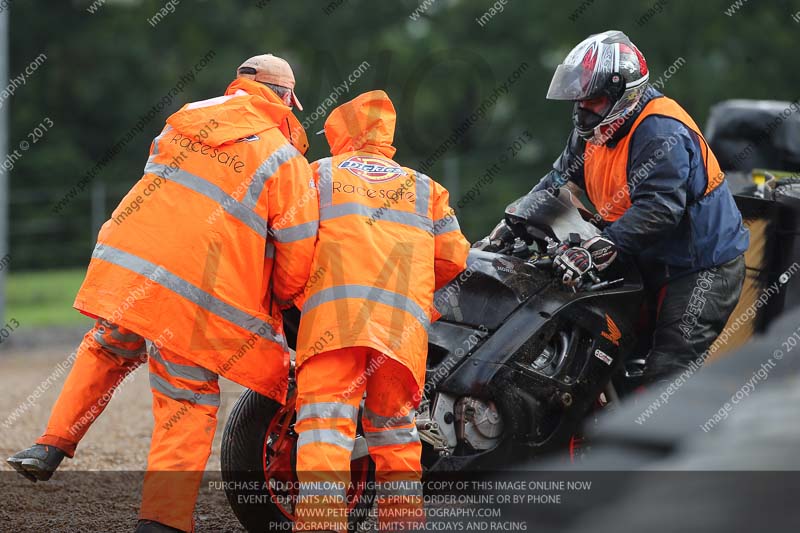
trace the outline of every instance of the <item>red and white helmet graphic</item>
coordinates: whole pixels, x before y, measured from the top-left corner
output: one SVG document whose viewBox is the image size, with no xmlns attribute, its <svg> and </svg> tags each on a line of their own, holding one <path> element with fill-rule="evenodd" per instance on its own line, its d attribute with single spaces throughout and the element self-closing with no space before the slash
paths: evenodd
<svg viewBox="0 0 800 533">
<path fill-rule="evenodd" d="M 629 115 L 636 107 L 647 86 L 649 72 L 644 56 L 623 32 L 612 30 L 590 36 L 575 47 L 556 69 L 547 94 L 547 99 L 576 101 L 573 121 L 578 134 L 591 142 L 606 138 L 601 129 Z M 593 111 L 584 109 L 577 103 L 597 99 L 607 97 L 608 101 L 604 109 Z"/>
</svg>

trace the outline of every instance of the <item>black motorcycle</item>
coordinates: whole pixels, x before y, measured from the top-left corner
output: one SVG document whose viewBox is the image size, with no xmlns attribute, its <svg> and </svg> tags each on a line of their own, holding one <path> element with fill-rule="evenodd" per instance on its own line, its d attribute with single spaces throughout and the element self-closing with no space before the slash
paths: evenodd
<svg viewBox="0 0 800 533">
<path fill-rule="evenodd" d="M 425 392 L 415 418 L 422 444 L 425 475 L 478 468 L 522 455 L 529 457 L 574 448 L 583 421 L 601 403 L 613 401 L 625 378 L 625 357 L 636 347 L 636 330 L 644 288 L 636 266 L 619 259 L 599 277 L 592 272 L 576 287 L 565 287 L 553 270 L 551 252 L 557 243 L 574 243 L 600 233 L 589 214 L 577 208 L 569 190 L 561 189 L 554 195 L 547 191 L 532 193 L 511 204 L 506 211 L 506 233 L 497 252 L 471 250 L 467 269 L 435 295 L 435 304 L 443 316 L 430 326 Z M 279 530 L 291 519 L 297 488 L 295 473 L 294 390 L 292 386 L 285 406 L 247 390 L 236 404 L 226 425 L 222 445 L 222 471 L 227 497 L 238 519 L 250 531 Z M 353 515 L 361 517 L 370 500 L 371 461 L 359 426 L 352 456 L 352 483 L 348 497 Z M 286 314 L 285 329 L 291 346 L 295 337 L 300 315 L 295 311 Z"/>
</svg>

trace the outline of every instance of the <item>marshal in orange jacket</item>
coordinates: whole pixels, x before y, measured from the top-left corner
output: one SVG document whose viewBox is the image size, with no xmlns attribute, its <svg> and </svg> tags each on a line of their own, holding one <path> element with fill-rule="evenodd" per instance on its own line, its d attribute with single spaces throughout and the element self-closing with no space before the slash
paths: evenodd
<svg viewBox="0 0 800 533">
<path fill-rule="evenodd" d="M 277 301 L 288 302 L 301 293 L 308 279 L 318 224 L 318 197 L 309 164 L 280 131 L 289 129 L 290 108 L 275 102 L 269 90 L 257 82 L 237 78 L 222 97 L 188 104 L 169 118 L 163 132 L 154 140 L 142 179 L 129 192 L 100 231 L 84 283 L 73 305 L 86 314 L 104 318 L 149 339 L 161 338 L 166 327 L 174 334 L 163 346 L 205 368 L 282 402 L 285 397 L 289 359 Z"/>
<path fill-rule="evenodd" d="M 297 364 L 318 353 L 354 346 L 370 347 L 400 362 L 411 371 L 419 387 L 423 387 L 427 352 L 427 328 L 434 314 L 432 306 L 434 290 L 446 284 L 465 268 L 469 244 L 460 231 L 456 217 L 448 202 L 449 196 L 446 189 L 426 175 L 400 165 L 392 159 L 395 149 L 392 145 L 396 120 L 395 109 L 384 91 L 373 91 L 361 95 L 333 111 L 325 124 L 325 132 L 333 156 L 313 163 L 320 199 L 319 241 L 314 255 L 313 274 L 306 290 L 298 338 Z"/>
</svg>

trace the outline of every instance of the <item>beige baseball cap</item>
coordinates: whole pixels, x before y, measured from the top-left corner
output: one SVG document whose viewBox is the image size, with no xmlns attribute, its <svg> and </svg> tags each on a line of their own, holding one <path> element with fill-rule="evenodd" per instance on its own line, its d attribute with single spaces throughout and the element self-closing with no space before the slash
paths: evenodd
<svg viewBox="0 0 800 533">
<path fill-rule="evenodd" d="M 295 78 L 292 69 L 287 61 L 271 54 L 263 54 L 249 58 L 237 68 L 237 77 L 241 77 L 264 83 L 268 83 L 287 88 L 291 90 L 293 104 L 299 110 L 304 110 L 294 91 L 295 83 Z"/>
</svg>

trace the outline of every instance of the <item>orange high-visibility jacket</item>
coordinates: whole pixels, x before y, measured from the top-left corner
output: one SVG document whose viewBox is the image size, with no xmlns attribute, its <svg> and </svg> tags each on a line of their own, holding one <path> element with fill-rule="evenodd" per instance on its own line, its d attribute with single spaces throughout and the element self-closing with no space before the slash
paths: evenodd
<svg viewBox="0 0 800 533">
<path fill-rule="evenodd" d="M 714 154 L 710 149 L 698 126 L 687 112 L 675 101 L 666 97 L 658 97 L 648 102 L 633 123 L 628 134 L 613 146 L 586 143 L 584 168 L 586 192 L 593 205 L 597 207 L 602 217 L 609 223 L 618 220 L 631 205 L 629 179 L 630 153 L 630 142 L 637 127 L 649 116 L 656 115 L 674 118 L 696 134 L 700 140 L 701 156 L 705 166 L 708 179 L 705 195 L 709 194 L 723 182 L 724 174 Z M 601 206 L 609 206 L 611 209 L 600 209 Z M 664 150 L 669 150 L 669 144 L 665 144 Z"/>
<path fill-rule="evenodd" d="M 299 120 L 290 112 L 285 115 L 280 121 L 279 130 L 284 136 L 301 154 L 305 156 L 310 146 L 308 140 L 306 132 Z M 259 94 L 266 97 L 270 102 L 275 103 L 281 106 L 285 106 L 282 100 L 272 90 L 267 91 L 261 91 Z M 230 95 L 242 90 L 239 88 L 238 84 L 232 83 L 226 91 L 224 95 Z"/>
<path fill-rule="evenodd" d="M 280 131 L 291 109 L 272 101 L 270 89 L 252 80 L 238 79 L 231 84 L 225 96 L 188 104 L 168 118 L 166 127 L 153 143 L 143 178 L 129 192 L 100 231 L 84 283 L 73 305 L 86 314 L 102 317 L 150 339 L 160 339 L 164 347 L 208 369 L 281 402 L 285 397 L 289 358 L 277 302 L 289 302 L 301 294 L 308 279 L 318 227 L 318 198 L 311 169 L 305 159 Z"/>
<path fill-rule="evenodd" d="M 298 337 L 297 364 L 318 353 L 353 346 L 371 347 L 402 363 L 411 371 L 419 386 L 423 387 L 427 352 L 427 328 L 431 320 L 434 290 L 446 284 L 465 268 L 469 244 L 460 231 L 454 211 L 449 207 L 447 190 L 426 175 L 400 165 L 392 159 L 395 149 L 392 145 L 396 116 L 392 103 L 383 91 L 373 91 L 362 95 L 332 111 L 324 130 L 334 156 L 312 163 L 320 195 L 320 226 L 312 273 L 307 287 Z"/>
</svg>

